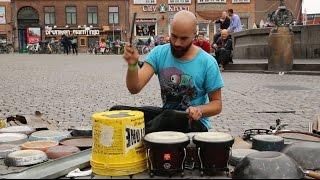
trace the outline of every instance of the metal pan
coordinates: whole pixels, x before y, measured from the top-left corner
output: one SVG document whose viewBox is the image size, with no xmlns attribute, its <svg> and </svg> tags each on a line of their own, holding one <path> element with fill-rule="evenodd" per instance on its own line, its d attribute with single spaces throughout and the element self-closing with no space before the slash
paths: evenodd
<svg viewBox="0 0 320 180">
<path fill-rule="evenodd" d="M 317 179 L 320 178 L 320 174 L 313 171 L 306 171 L 301 168 L 294 160 L 285 154 L 280 152 L 266 151 L 261 151 L 263 152 L 258 152 L 250 154 L 243 159 L 234 169 L 233 178 L 238 179 L 300 179 L 305 178 L 306 175 Z"/>
<path fill-rule="evenodd" d="M 80 136 L 78 137 L 76 137 L 66 138 L 60 141 L 61 146 L 62 145 L 73 146 L 77 147 L 81 150 L 84 150 L 92 147 L 93 142 L 92 137 Z"/>
</svg>

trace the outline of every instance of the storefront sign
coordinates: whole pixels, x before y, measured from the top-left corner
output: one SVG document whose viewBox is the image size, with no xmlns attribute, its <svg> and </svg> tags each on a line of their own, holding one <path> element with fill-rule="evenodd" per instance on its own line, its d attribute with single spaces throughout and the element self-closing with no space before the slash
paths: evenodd
<svg viewBox="0 0 320 180">
<path fill-rule="evenodd" d="M 181 6 L 175 5 L 169 5 L 168 8 L 168 10 L 166 11 L 171 12 L 177 12 L 183 10 L 185 10 L 190 11 L 190 7 L 189 6 L 185 6 L 179 5 Z"/>
<path fill-rule="evenodd" d="M 5 7 L 4 6 L 0 6 L 0 24 L 6 24 L 6 18 Z"/>
<path fill-rule="evenodd" d="M 96 36 L 100 34 L 100 30 L 86 29 L 88 28 L 84 29 L 80 29 L 68 30 L 70 29 L 64 30 L 58 29 L 46 28 L 45 30 L 45 34 L 48 35 L 72 35 L 70 34 L 77 35 L 83 35 L 90 36 L 88 35 L 95 36 Z"/>
<path fill-rule="evenodd" d="M 157 6 L 155 5 L 146 5 L 142 6 L 142 8 L 143 12 L 156 12 L 157 8 Z"/>
<path fill-rule="evenodd" d="M 27 28 L 27 43 L 29 44 L 33 44 L 39 42 L 41 38 L 41 32 L 40 27 L 36 27 L 34 28 Z"/>
<path fill-rule="evenodd" d="M 156 12 L 158 9 L 160 13 L 169 12 L 177 12 L 183 10 L 191 11 L 190 10 L 190 6 L 186 5 L 170 5 L 160 4 L 158 8 L 156 5 L 144 5 L 140 7 L 142 7 L 142 11 L 145 12 Z"/>
</svg>

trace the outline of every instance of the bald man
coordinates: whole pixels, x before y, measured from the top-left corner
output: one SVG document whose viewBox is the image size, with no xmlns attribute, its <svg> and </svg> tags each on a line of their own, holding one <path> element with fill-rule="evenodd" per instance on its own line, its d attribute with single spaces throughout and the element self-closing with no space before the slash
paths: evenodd
<svg viewBox="0 0 320 180">
<path fill-rule="evenodd" d="M 233 50 L 231 37 L 230 37 L 227 29 L 225 29 L 221 31 L 221 37 L 219 37 L 216 43 L 215 45 L 214 43 L 215 56 L 219 65 L 221 65 L 221 70 L 224 70 L 224 66 L 227 64 L 231 62 L 233 62 L 232 59 L 231 54 L 232 50 Z"/>
<path fill-rule="evenodd" d="M 197 46 L 193 45 L 193 39 L 195 39 L 197 22 L 195 15 L 189 11 L 180 11 L 174 15 L 171 26 L 170 43 L 155 47 L 148 55 L 144 64 L 140 70 L 137 64 L 139 55 L 136 49 L 129 44 L 126 44 L 123 57 L 128 64 L 126 83 L 128 90 L 133 94 L 139 93 L 155 73 L 158 76 L 161 89 L 161 95 L 163 103 L 162 111 L 159 111 L 160 115 L 167 110 L 175 110 L 184 111 L 188 114 L 187 121 L 190 125 L 188 129 L 181 129 L 184 124 L 180 122 L 175 123 L 177 120 L 176 116 L 171 118 L 169 113 L 161 120 L 142 109 L 148 117 L 152 119 L 146 120 L 146 131 L 150 132 L 162 130 L 175 130 L 185 132 L 202 132 L 207 131 L 212 127 L 208 117 L 219 114 L 222 110 L 221 89 L 224 85 L 219 69 L 218 65 L 213 57 Z M 149 126 L 153 126 L 152 130 L 148 130 Z M 151 125 L 157 123 L 157 127 Z"/>
</svg>

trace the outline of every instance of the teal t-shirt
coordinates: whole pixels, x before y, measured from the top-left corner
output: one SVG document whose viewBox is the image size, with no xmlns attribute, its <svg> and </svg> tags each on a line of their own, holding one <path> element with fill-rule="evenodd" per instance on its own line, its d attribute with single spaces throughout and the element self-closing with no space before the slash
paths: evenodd
<svg viewBox="0 0 320 180">
<path fill-rule="evenodd" d="M 206 104 L 209 102 L 208 93 L 218 90 L 224 86 L 223 80 L 216 60 L 209 54 L 200 48 L 197 54 L 193 59 L 186 61 L 179 60 L 172 55 L 170 44 L 166 44 L 157 46 L 150 52 L 145 61 L 152 66 L 159 80 L 161 89 L 161 96 L 163 103 L 163 108 L 168 109 L 172 109 L 185 111 L 190 106 L 194 106 Z M 212 127 L 208 117 L 205 117 L 200 120 L 209 130 Z"/>
</svg>

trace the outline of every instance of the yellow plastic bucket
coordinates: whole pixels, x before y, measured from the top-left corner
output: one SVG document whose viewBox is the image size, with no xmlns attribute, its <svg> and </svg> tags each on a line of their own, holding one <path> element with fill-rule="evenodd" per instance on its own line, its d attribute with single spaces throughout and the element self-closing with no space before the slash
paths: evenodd
<svg viewBox="0 0 320 180">
<path fill-rule="evenodd" d="M 120 110 L 118 111 L 110 111 L 98 113 L 92 115 L 93 127 L 93 144 L 92 155 L 90 163 L 93 171 L 96 174 L 106 176 L 119 176 L 130 175 L 142 172 L 147 168 L 146 154 L 144 145 L 143 144 L 143 138 L 145 133 L 144 116 L 143 112 L 127 110 Z"/>
</svg>

